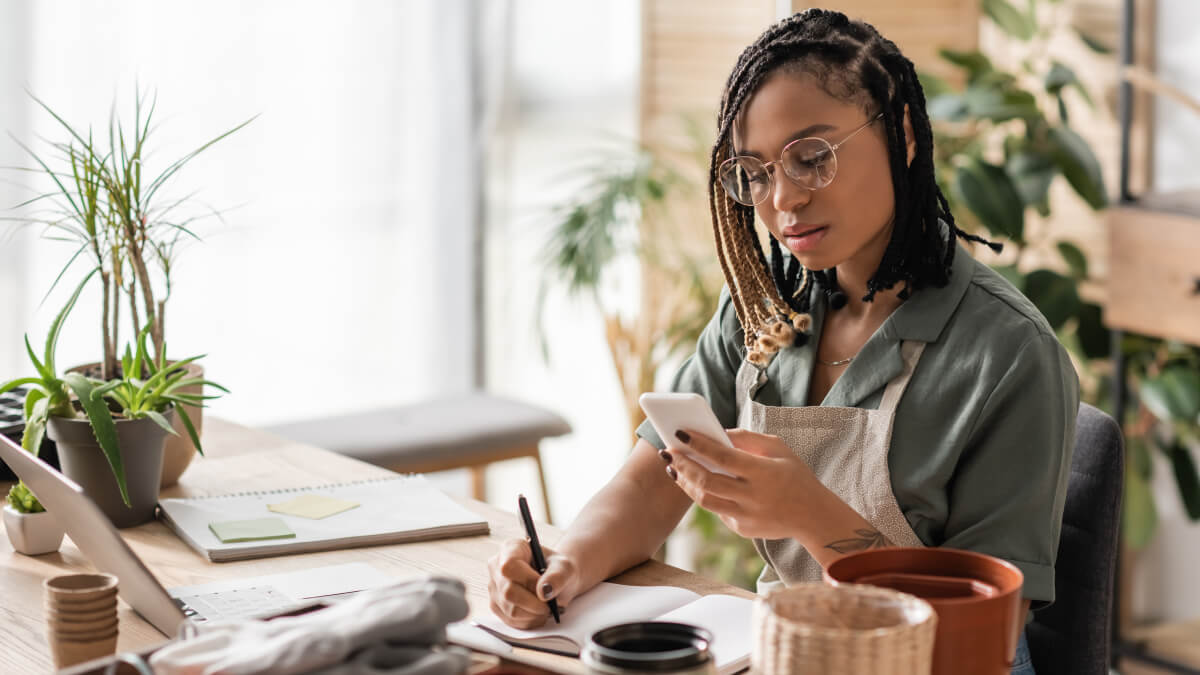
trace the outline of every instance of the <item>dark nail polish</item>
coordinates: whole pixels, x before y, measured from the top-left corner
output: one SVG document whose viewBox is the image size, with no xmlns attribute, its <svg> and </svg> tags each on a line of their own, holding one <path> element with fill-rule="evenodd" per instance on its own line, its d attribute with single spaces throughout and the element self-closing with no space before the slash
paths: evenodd
<svg viewBox="0 0 1200 675">
<path fill-rule="evenodd" d="M 670 453 L 665 450 L 660 450 L 659 453 L 660 458 L 667 464 L 671 463 L 673 458 Z"/>
<path fill-rule="evenodd" d="M 685 432 L 686 431 L 681 430 L 677 430 L 676 436 L 681 442 L 686 443 L 690 443 L 690 435 Z"/>
<path fill-rule="evenodd" d="M 666 468 L 666 472 L 673 481 L 677 480 L 677 472 L 673 467 L 669 466 Z"/>
<path fill-rule="evenodd" d="M 554 590 L 551 584 L 547 583 L 542 585 L 541 589 L 542 593 L 544 599 L 548 600 L 552 598 L 553 590 Z"/>
</svg>

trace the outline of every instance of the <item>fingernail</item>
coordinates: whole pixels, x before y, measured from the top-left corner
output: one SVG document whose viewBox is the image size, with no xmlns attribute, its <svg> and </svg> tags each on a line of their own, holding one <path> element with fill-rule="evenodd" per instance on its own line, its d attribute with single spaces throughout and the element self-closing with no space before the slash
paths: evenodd
<svg viewBox="0 0 1200 675">
<path fill-rule="evenodd" d="M 669 466 L 666 468 L 666 472 L 673 481 L 677 479 L 677 472 L 673 467 Z"/>
<path fill-rule="evenodd" d="M 543 597 L 546 600 L 552 599 L 554 590 L 551 584 L 547 583 L 542 585 L 541 589 Z"/>
<path fill-rule="evenodd" d="M 668 464 L 672 463 L 672 457 L 670 453 L 665 450 L 660 450 L 659 455 L 664 462 Z"/>
<path fill-rule="evenodd" d="M 676 430 L 676 436 L 681 442 L 686 443 L 690 443 L 690 435 L 685 432 L 686 431 L 680 430 Z"/>
</svg>

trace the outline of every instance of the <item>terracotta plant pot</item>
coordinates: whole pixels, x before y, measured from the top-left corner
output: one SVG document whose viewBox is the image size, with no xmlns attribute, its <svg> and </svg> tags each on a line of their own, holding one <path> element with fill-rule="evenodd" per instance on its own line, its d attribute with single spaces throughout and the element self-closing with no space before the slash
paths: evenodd
<svg viewBox="0 0 1200 675">
<path fill-rule="evenodd" d="M 160 482 L 160 489 L 175 485 L 196 454 L 196 450 L 180 416 L 175 414 L 172 425 L 177 435 L 167 437 L 163 452 L 163 464 Z M 188 407 L 187 412 L 198 435 L 202 434 L 203 420 L 203 408 L 195 407 Z M 99 377 L 100 363 L 96 362 L 75 367 L 68 370 Z M 185 366 L 187 373 L 186 379 L 203 378 L 204 370 L 202 365 L 192 363 Z M 183 393 L 203 395 L 203 385 L 192 385 L 179 390 Z"/>
<path fill-rule="evenodd" d="M 36 513 L 21 513 L 10 505 L 5 505 L 3 519 L 7 536 L 15 551 L 27 555 L 38 555 L 58 551 L 65 533 L 53 515 L 47 511 Z"/>
<path fill-rule="evenodd" d="M 824 574 L 830 583 L 862 583 L 890 588 L 921 597 L 931 604 L 938 615 L 933 657 L 933 675 L 954 675 L 965 673 L 976 675 L 1009 675 L 1021 627 L 1018 621 L 1023 583 L 1023 574 L 1010 563 L 991 556 L 953 549 L 897 547 L 865 551 L 848 555 L 832 563 Z"/>
<path fill-rule="evenodd" d="M 99 445 L 87 418 L 72 419 L 51 417 L 47 425 L 47 435 L 57 443 L 63 474 L 77 483 L 118 528 L 131 527 L 154 519 L 162 471 L 164 442 L 168 433 L 149 418 L 133 420 L 120 419 L 115 422 L 130 504 L 125 504 L 111 466 Z M 170 420 L 174 417 L 174 409 L 163 414 Z"/>
</svg>

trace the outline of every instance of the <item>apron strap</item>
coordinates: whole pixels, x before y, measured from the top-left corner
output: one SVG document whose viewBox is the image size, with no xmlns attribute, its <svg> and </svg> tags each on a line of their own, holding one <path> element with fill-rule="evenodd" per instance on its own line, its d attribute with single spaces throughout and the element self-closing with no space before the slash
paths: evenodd
<svg viewBox="0 0 1200 675">
<path fill-rule="evenodd" d="M 903 341 L 901 345 L 901 354 L 903 361 L 903 371 L 888 383 L 882 396 L 879 407 L 879 411 L 889 411 L 894 410 L 903 395 L 926 345 L 924 342 L 912 341 Z"/>
</svg>

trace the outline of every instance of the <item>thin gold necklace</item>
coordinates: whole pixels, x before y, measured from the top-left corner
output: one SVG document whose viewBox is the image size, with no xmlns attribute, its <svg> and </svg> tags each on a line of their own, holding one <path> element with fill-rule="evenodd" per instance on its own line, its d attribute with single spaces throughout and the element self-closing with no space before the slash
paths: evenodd
<svg viewBox="0 0 1200 675">
<path fill-rule="evenodd" d="M 820 364 L 828 366 L 839 366 L 847 364 L 853 361 L 857 354 L 850 357 L 840 360 L 832 361 L 824 361 L 818 357 L 817 360 Z"/>
</svg>

